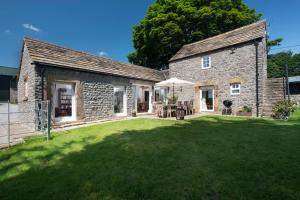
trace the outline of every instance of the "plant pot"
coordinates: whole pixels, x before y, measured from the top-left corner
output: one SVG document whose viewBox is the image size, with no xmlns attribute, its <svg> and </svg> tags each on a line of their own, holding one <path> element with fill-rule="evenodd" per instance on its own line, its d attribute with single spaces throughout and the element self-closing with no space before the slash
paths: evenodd
<svg viewBox="0 0 300 200">
<path fill-rule="evenodd" d="M 251 117 L 252 116 L 252 112 L 242 112 L 240 111 L 235 114 L 238 116 L 244 116 Z"/>
<path fill-rule="evenodd" d="M 136 112 L 133 112 L 132 115 L 132 117 L 136 117 L 137 116 Z"/>
</svg>

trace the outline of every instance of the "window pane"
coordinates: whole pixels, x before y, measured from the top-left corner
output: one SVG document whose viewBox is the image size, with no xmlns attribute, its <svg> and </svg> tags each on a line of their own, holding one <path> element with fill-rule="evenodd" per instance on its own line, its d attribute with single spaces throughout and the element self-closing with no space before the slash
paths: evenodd
<svg viewBox="0 0 300 200">
<path fill-rule="evenodd" d="M 203 58 L 202 56 L 202 61 L 203 63 L 202 64 L 203 68 L 209 68 L 210 66 L 210 57 L 208 56 L 204 56 Z"/>
<path fill-rule="evenodd" d="M 124 96 L 125 92 L 124 87 L 115 87 L 114 90 L 114 112 L 117 113 L 123 113 L 124 111 Z"/>
<path fill-rule="evenodd" d="M 240 94 L 240 84 L 232 84 L 230 88 L 231 90 L 231 94 Z"/>
</svg>

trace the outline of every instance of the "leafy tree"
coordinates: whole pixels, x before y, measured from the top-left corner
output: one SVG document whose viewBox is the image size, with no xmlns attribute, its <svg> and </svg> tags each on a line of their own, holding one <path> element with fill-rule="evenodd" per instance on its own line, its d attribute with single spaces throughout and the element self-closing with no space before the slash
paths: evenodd
<svg viewBox="0 0 300 200">
<path fill-rule="evenodd" d="M 283 41 L 283 38 L 277 38 L 273 40 L 268 40 L 267 43 L 267 49 L 268 53 L 269 53 L 272 47 L 276 46 L 280 46 L 282 41 Z"/>
<path fill-rule="evenodd" d="M 269 55 L 268 58 L 268 77 L 271 78 L 276 78 L 284 76 L 284 68 L 286 64 L 289 66 L 289 76 L 300 76 L 300 53 L 296 54 L 294 54 L 290 51 L 286 51 L 288 52 L 282 52 L 274 54 Z"/>
<path fill-rule="evenodd" d="M 168 68 L 168 60 L 185 44 L 191 43 L 200 40 L 226 32 L 254 22 L 259 20 L 261 15 L 256 13 L 255 10 L 251 9 L 244 4 L 242 0 L 157 0 L 148 10 L 146 16 L 138 24 L 134 26 L 133 35 L 133 41 L 136 51 L 128 55 L 128 59 L 132 63 L 152 68 L 163 69 Z"/>
</svg>

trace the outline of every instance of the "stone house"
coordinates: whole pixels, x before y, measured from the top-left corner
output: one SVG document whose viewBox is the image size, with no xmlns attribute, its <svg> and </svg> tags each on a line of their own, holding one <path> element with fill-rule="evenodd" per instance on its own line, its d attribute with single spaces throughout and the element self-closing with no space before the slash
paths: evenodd
<svg viewBox="0 0 300 200">
<path fill-rule="evenodd" d="M 253 110 L 253 114 L 260 116 L 263 114 L 264 101 L 266 100 L 264 95 L 267 76 L 267 60 L 266 37 L 266 21 L 259 21 L 259 22 L 245 26 L 229 32 L 184 46 L 170 59 L 169 70 L 170 77 L 175 77 L 196 83 L 194 87 L 185 88 L 176 91 L 180 101 L 188 101 L 193 100 L 196 112 L 212 112 L 221 113 L 223 108 L 223 100 L 230 100 L 234 103 L 232 107 L 234 113 L 244 106 L 250 106 Z"/>
<path fill-rule="evenodd" d="M 264 114 L 264 107 L 268 101 L 267 88 L 267 59 L 266 36 L 266 21 L 260 21 L 232 31 L 190 44 L 183 46 L 170 61 L 169 70 L 161 71 L 119 62 L 41 41 L 25 37 L 23 44 L 18 84 L 18 100 L 20 110 L 30 109 L 34 111 L 34 103 L 38 100 L 51 100 L 53 105 L 51 113 L 55 123 L 74 121 L 92 121 L 130 115 L 134 111 L 141 113 L 154 113 L 154 102 L 164 100 L 168 93 L 168 89 L 156 88 L 155 83 L 174 77 L 196 83 L 194 86 L 174 89 L 180 101 L 193 101 L 195 112 L 210 112 L 221 113 L 223 108 L 223 100 L 233 100 L 233 113 L 237 112 L 243 106 L 253 107 L 253 115 L 260 116 Z M 35 120 L 35 114 L 28 116 L 27 120 Z"/>
<path fill-rule="evenodd" d="M 74 121 L 92 121 L 130 115 L 134 111 L 146 113 L 146 112 L 153 113 L 154 84 L 165 79 L 164 72 L 143 67 L 114 61 L 103 57 L 96 56 L 40 41 L 28 38 L 24 38 L 18 84 L 18 94 L 19 110 L 29 112 L 31 109 L 32 113 L 25 117 L 30 121 L 36 120 L 35 103 L 38 100 L 52 100 L 52 118 L 55 123 Z"/>
</svg>

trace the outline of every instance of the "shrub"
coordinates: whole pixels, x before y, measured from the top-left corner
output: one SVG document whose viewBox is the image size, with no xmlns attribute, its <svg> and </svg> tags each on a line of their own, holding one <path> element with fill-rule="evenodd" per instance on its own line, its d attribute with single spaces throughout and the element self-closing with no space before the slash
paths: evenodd
<svg viewBox="0 0 300 200">
<path fill-rule="evenodd" d="M 168 97 L 168 103 L 171 104 L 176 104 L 176 103 L 178 99 L 178 97 L 174 95 L 175 96 L 171 95 L 169 96 Z"/>
<path fill-rule="evenodd" d="M 252 108 L 247 106 L 244 106 L 243 108 L 238 111 L 243 112 L 248 112 L 248 113 L 252 112 Z"/>
<path fill-rule="evenodd" d="M 275 103 L 272 110 L 273 112 L 273 117 L 276 119 L 287 119 L 289 117 L 290 113 L 295 111 L 296 109 L 296 103 L 291 101 L 286 100 L 282 100 Z"/>
</svg>

